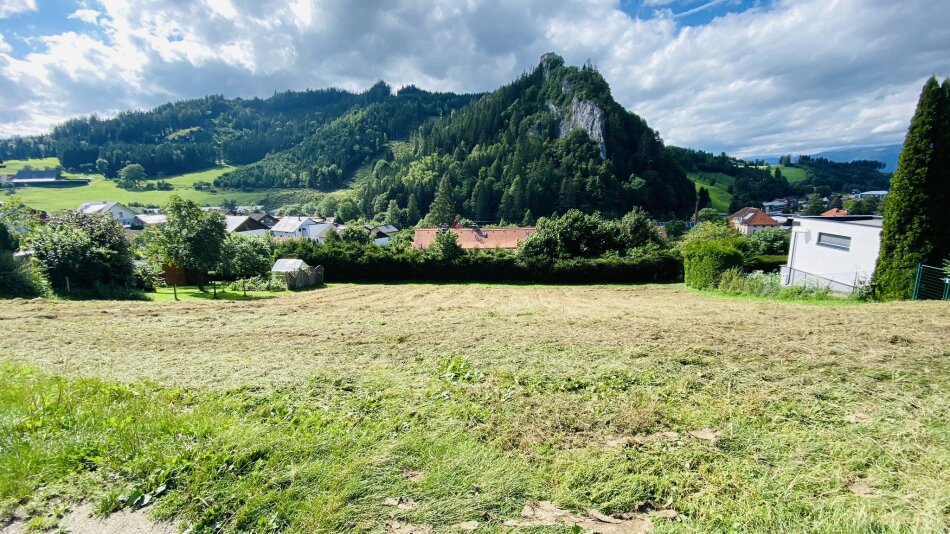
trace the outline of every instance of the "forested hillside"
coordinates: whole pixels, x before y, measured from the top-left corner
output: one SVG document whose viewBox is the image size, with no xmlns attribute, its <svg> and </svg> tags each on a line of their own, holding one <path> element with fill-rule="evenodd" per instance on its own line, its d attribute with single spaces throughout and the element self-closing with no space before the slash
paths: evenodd
<svg viewBox="0 0 950 534">
<path fill-rule="evenodd" d="M 78 172 L 100 172 L 111 179 L 127 164 L 140 163 L 150 178 L 190 172 L 225 163 L 237 167 L 214 180 L 221 189 L 307 188 L 328 191 L 353 186 L 348 213 L 412 225 L 428 212 L 441 183 L 445 192 L 440 199 L 441 213 L 486 222 L 531 223 L 537 218 L 575 208 L 617 217 L 640 205 L 660 217 L 682 216 L 692 212 L 695 196 L 693 187 L 654 129 L 614 101 L 607 83 L 593 66 L 569 67 L 555 54 L 546 54 L 539 65 L 510 84 L 484 96 L 425 92 L 409 85 L 395 93 L 383 81 L 359 94 L 334 89 L 281 93 L 267 99 L 226 99 L 218 95 L 164 105 L 149 111 L 123 113 L 108 121 L 93 117 L 73 119 L 55 128 L 50 135 L 0 141 L 0 157 L 23 159 L 55 155 L 66 169 Z M 366 169 L 356 184 L 351 181 L 357 167 Z M 392 151 L 398 139 L 402 150 Z"/>
<path fill-rule="evenodd" d="M 148 111 L 125 112 L 112 119 L 103 120 L 95 116 L 72 119 L 54 128 L 50 135 L 0 140 L 0 159 L 23 159 L 56 156 L 65 169 L 77 172 L 99 172 L 111 178 L 128 163 L 140 163 L 151 178 L 209 169 L 217 163 L 241 165 L 257 162 L 269 154 L 291 149 L 318 132 L 330 132 L 320 136 L 321 142 L 336 141 L 336 146 L 325 149 L 339 152 L 338 164 L 351 157 L 350 152 L 379 151 L 377 139 L 381 136 L 404 137 L 427 117 L 461 107 L 475 97 L 468 95 L 440 95 L 407 88 L 394 97 L 389 86 L 381 82 L 359 94 L 336 89 L 280 93 L 266 99 L 227 99 L 219 95 L 163 105 Z M 387 103 L 386 120 L 374 125 L 379 131 L 359 131 L 365 124 L 360 123 L 349 129 L 340 125 L 353 124 L 352 119 L 335 120 L 347 114 L 370 113 L 379 103 Z M 246 185 L 279 187 L 306 185 L 273 181 Z M 302 162 L 294 162 L 295 167 L 303 167 Z"/>
<path fill-rule="evenodd" d="M 789 155 L 780 160 L 784 167 L 772 167 L 761 161 L 747 161 L 735 158 L 724 153 L 717 155 L 699 150 L 670 146 L 670 152 L 681 167 L 687 171 L 697 173 L 722 174 L 733 178 L 727 186 L 728 193 L 732 195 L 730 206 L 731 211 L 788 195 L 802 196 L 817 191 L 825 196 L 835 193 L 849 193 L 853 190 L 886 190 L 891 176 L 882 172 L 884 162 L 862 160 L 845 163 L 835 162 L 824 158 L 801 156 L 794 163 Z M 806 178 L 795 181 L 786 179 L 781 169 L 802 169 Z"/>
<path fill-rule="evenodd" d="M 604 78 L 589 64 L 581 68 L 564 66 L 562 58 L 549 53 L 534 70 L 453 114 L 424 124 L 412 137 L 408 151 L 376 164 L 370 177 L 360 184 L 360 212 L 367 217 L 380 217 L 395 222 L 413 223 L 417 210 L 424 216 L 440 188 L 447 192 L 441 199 L 445 210 L 482 222 L 531 223 L 538 217 L 575 208 L 616 217 L 639 205 L 658 215 L 686 214 L 693 209 L 695 191 L 656 133 L 643 120 L 615 103 Z"/>
</svg>

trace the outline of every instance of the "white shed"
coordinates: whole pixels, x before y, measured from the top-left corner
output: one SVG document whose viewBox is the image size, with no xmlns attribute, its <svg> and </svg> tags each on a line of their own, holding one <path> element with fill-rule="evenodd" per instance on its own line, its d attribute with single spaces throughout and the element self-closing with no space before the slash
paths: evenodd
<svg viewBox="0 0 950 534">
<path fill-rule="evenodd" d="M 849 293 L 860 285 L 869 281 L 873 275 L 879 252 L 883 218 L 878 216 L 840 216 L 836 217 L 797 217 L 792 220 L 792 229 L 787 265 L 781 268 L 781 281 L 783 285 L 812 285 L 828 287 L 837 292 Z"/>
</svg>

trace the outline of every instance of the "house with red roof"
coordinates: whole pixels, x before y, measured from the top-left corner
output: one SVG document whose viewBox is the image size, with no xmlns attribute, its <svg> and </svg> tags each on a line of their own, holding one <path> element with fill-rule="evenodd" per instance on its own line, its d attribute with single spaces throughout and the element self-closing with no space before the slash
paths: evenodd
<svg viewBox="0 0 950 534">
<path fill-rule="evenodd" d="M 757 232 L 770 228 L 777 228 L 780 226 L 777 221 L 760 209 L 752 207 L 746 207 L 732 214 L 728 218 L 729 224 L 743 235 L 750 236 Z"/>
<path fill-rule="evenodd" d="M 464 249 L 516 249 L 521 242 L 536 231 L 535 227 L 511 227 L 485 228 L 475 225 L 464 227 L 420 228 L 415 230 L 414 239 L 412 244 L 413 248 L 424 249 L 434 243 L 437 235 L 441 232 L 452 232 L 456 234 L 460 246 Z"/>
</svg>

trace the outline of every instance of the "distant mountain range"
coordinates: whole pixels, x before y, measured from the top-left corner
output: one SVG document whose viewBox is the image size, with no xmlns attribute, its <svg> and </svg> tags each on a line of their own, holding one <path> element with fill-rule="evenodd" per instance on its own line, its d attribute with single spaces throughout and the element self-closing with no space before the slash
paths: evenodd
<svg viewBox="0 0 950 534">
<path fill-rule="evenodd" d="M 871 160 L 885 162 L 884 172 L 893 173 L 896 168 L 902 147 L 902 143 L 892 145 L 851 147 L 828 150 L 811 154 L 806 154 L 816 158 L 824 158 L 836 162 L 846 163 L 858 160 Z M 780 155 L 771 155 L 767 156 L 752 156 L 743 159 L 750 160 L 764 160 L 772 164 L 777 163 Z"/>
</svg>

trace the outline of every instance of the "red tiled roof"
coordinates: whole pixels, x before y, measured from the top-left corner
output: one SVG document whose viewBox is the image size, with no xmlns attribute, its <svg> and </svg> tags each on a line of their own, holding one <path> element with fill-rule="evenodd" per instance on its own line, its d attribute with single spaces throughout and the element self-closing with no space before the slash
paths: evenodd
<svg viewBox="0 0 950 534">
<path fill-rule="evenodd" d="M 754 226 L 779 226 L 778 222 L 763 211 L 757 208 L 750 207 L 746 207 L 729 216 L 729 221 L 735 225 Z"/>
<path fill-rule="evenodd" d="M 535 227 L 508 227 L 504 228 L 481 228 L 477 230 L 470 228 L 450 228 L 446 230 L 456 233 L 459 243 L 463 249 L 478 249 L 489 248 L 514 249 L 531 234 L 535 232 Z M 439 228 L 423 228 L 415 230 L 412 247 L 422 249 L 426 248 L 434 242 Z"/>
<path fill-rule="evenodd" d="M 849 215 L 848 211 L 837 208 L 833 208 L 821 214 L 821 216 L 826 217 L 836 217 L 845 216 Z"/>
</svg>

